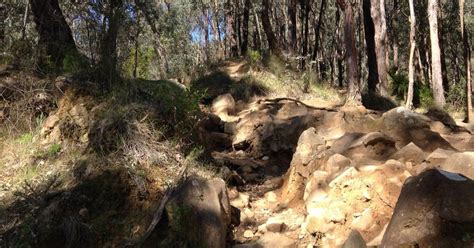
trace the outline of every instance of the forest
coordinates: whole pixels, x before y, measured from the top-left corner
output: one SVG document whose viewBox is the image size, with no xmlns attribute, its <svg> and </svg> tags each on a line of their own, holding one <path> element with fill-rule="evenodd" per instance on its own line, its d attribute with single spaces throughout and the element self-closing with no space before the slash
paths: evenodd
<svg viewBox="0 0 474 248">
<path fill-rule="evenodd" d="M 373 247 L 474 247 L 474 181 L 474 122 L 472 78 L 472 45 L 474 41 L 474 2 L 461 0 L 71 0 L 8 0 L 0 2 L 0 247 Z"/>
</svg>

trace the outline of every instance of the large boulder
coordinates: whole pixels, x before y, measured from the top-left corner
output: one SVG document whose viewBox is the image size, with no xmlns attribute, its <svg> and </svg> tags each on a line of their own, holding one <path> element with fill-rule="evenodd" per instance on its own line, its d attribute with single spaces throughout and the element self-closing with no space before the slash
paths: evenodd
<svg viewBox="0 0 474 248">
<path fill-rule="evenodd" d="M 288 170 L 284 184 L 281 192 L 282 200 L 289 203 L 302 200 L 304 195 L 306 184 L 310 176 L 317 168 L 319 164 L 315 163 L 317 154 L 324 148 L 325 141 L 316 133 L 316 128 L 309 128 L 302 133 L 299 138 L 297 147 L 292 159 L 289 170 Z"/>
<path fill-rule="evenodd" d="M 357 162 L 362 163 L 369 163 L 372 161 L 381 161 L 387 159 L 391 155 L 396 152 L 395 145 L 395 141 L 391 138 L 382 133 L 378 132 L 372 132 L 367 134 L 359 133 L 347 133 L 343 136 L 334 142 L 331 148 L 335 153 L 341 154 Z"/>
<path fill-rule="evenodd" d="M 256 158 L 273 153 L 288 151 L 294 151 L 300 134 L 309 127 L 315 126 L 318 120 L 325 112 L 309 109 L 304 106 L 289 103 L 285 103 L 272 105 L 254 103 L 252 111 L 248 112 L 244 112 L 239 115 L 239 119 L 235 126 L 235 128 L 232 145 L 236 150 L 245 150 L 251 155 Z"/>
<path fill-rule="evenodd" d="M 424 160 L 426 156 L 422 149 L 418 147 L 418 146 L 411 142 L 399 150 L 394 154 L 390 157 L 393 159 L 398 160 L 405 162 L 409 162 L 416 163 L 416 164 L 420 163 Z"/>
<path fill-rule="evenodd" d="M 383 132 L 396 140 L 397 147 L 402 147 L 412 142 L 422 149 L 424 151 L 431 152 L 439 148 L 455 150 L 448 142 L 437 133 L 430 130 L 430 119 L 426 116 L 413 112 L 405 107 L 397 107 L 383 114 L 382 118 L 383 128 Z"/>
<path fill-rule="evenodd" d="M 474 243 L 474 200 L 474 181 L 471 180 L 461 175 L 435 169 L 429 169 L 417 176 L 409 178 L 405 183 L 403 187 L 399 198 L 395 207 L 393 216 L 388 226 L 382 241 L 382 247 L 473 247 Z"/>
<path fill-rule="evenodd" d="M 449 172 L 461 174 L 471 179 L 474 179 L 474 152 L 464 152 L 462 153 L 456 153 L 452 155 L 446 160 L 444 162 L 441 166 L 442 169 L 447 171 Z"/>
<path fill-rule="evenodd" d="M 231 220 L 231 209 L 225 183 L 222 179 L 206 179 L 194 176 L 184 181 L 176 190 L 167 204 L 165 208 L 170 225 L 170 231 L 168 236 L 177 239 L 172 241 L 187 245 L 189 247 L 210 247 L 221 248 L 226 246 L 226 237 Z"/>
</svg>

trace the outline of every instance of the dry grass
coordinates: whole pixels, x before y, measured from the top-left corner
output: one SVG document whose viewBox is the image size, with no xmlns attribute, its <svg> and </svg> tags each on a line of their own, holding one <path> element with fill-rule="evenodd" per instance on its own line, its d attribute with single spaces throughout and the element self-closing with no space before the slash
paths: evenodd
<svg viewBox="0 0 474 248">
<path fill-rule="evenodd" d="M 18 72 L 14 71 L 10 76 L 0 77 L 0 122 L 2 126 L 0 129 L 0 135 L 13 136 L 27 132 L 32 132 L 50 112 L 56 108 L 56 91 L 51 79 L 42 79 L 37 77 L 33 74 L 25 72 Z"/>
</svg>

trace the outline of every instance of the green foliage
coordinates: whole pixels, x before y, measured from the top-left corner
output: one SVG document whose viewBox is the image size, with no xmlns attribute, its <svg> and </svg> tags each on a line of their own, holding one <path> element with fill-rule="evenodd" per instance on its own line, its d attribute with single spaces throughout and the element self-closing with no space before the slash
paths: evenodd
<svg viewBox="0 0 474 248">
<path fill-rule="evenodd" d="M 87 59 L 80 54 L 77 50 L 73 49 L 72 48 L 65 56 L 63 60 L 63 66 L 62 71 L 66 73 L 76 74 L 79 73 L 84 72 L 88 67 L 88 63 Z"/>
<path fill-rule="evenodd" d="M 33 141 L 33 134 L 31 133 L 24 133 L 26 134 L 22 134 L 17 140 L 18 143 L 22 145 L 26 145 L 32 143 Z"/>
<path fill-rule="evenodd" d="M 435 105 L 435 104 L 431 89 L 430 88 L 428 85 L 421 85 L 418 89 L 418 90 L 414 92 L 418 92 L 419 100 L 421 107 L 428 108 Z"/>
<path fill-rule="evenodd" d="M 409 82 L 408 77 L 405 72 L 398 71 L 396 72 L 391 72 L 389 73 L 390 77 L 389 76 L 390 81 L 390 85 L 392 94 L 398 99 L 396 100 L 404 100 L 406 95 L 408 91 L 408 86 Z"/>
<path fill-rule="evenodd" d="M 176 83 L 164 80 L 155 81 L 139 80 L 136 86 L 140 91 L 144 93 L 154 101 L 159 103 L 161 113 L 166 119 L 172 130 L 178 131 L 184 134 L 189 132 L 192 128 L 197 120 L 197 116 L 200 110 L 199 103 L 206 95 L 206 89 L 183 88 L 179 87 Z"/>
<path fill-rule="evenodd" d="M 203 146 L 198 145 L 192 148 L 192 149 L 186 157 L 187 160 L 190 160 L 195 161 L 199 159 L 204 153 L 205 149 Z"/>
<path fill-rule="evenodd" d="M 61 152 L 62 148 L 61 144 L 55 143 L 46 148 L 47 149 L 38 150 L 36 153 L 36 157 L 38 158 L 45 159 L 49 159 L 54 158 Z"/>
<path fill-rule="evenodd" d="M 464 108 L 464 106 L 466 98 L 465 86 L 465 82 L 462 81 L 452 86 L 448 92 L 447 91 L 446 98 L 447 108 L 452 111 L 462 111 Z"/>
<path fill-rule="evenodd" d="M 151 78 L 150 68 L 151 64 L 152 66 L 152 61 L 156 60 L 155 52 L 151 46 L 143 47 L 138 51 L 137 62 L 137 73 L 136 78 Z M 133 77 L 133 73 L 135 68 L 135 57 L 136 49 L 135 47 L 130 50 L 129 55 L 123 64 L 122 69 L 123 67 L 123 72 L 125 76 L 130 78 Z"/>
<path fill-rule="evenodd" d="M 261 53 L 257 50 L 248 50 L 247 53 L 247 57 L 250 64 L 251 65 L 255 65 L 262 62 L 262 57 Z"/>
</svg>

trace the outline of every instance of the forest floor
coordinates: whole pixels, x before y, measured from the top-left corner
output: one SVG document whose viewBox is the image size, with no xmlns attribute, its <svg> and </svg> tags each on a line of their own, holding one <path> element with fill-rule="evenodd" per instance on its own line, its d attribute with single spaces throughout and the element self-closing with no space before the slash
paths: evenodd
<svg viewBox="0 0 474 248">
<path fill-rule="evenodd" d="M 254 67 L 243 61 L 228 61 L 225 66 L 193 82 L 189 87 L 196 90 L 206 90 L 206 97 L 198 113 L 179 115 L 179 109 L 172 111 L 163 106 L 163 95 L 172 95 L 170 102 L 186 109 L 192 103 L 179 101 L 181 88 L 167 81 L 142 82 L 134 92 L 139 100 L 125 100 L 122 90 L 101 97 L 88 82 L 79 82 L 63 77 L 54 79 L 39 77 L 32 73 L 7 69 L 0 70 L 0 88 L 2 95 L 0 106 L 0 247 L 38 246 L 59 247 L 66 245 L 73 247 L 120 247 L 145 235 L 167 189 L 181 179 L 183 167 L 188 175 L 196 174 L 206 178 L 220 177 L 225 180 L 231 205 L 241 211 L 227 245 L 239 247 L 337 247 L 344 243 L 352 230 L 357 230 L 369 245 L 380 246 L 405 180 L 411 176 L 416 176 L 428 168 L 435 168 L 462 173 L 472 178 L 470 167 L 459 172 L 445 161 L 473 161 L 474 141 L 472 135 L 473 127 L 453 119 L 443 111 L 432 110 L 423 115 L 399 107 L 386 112 L 361 107 L 343 106 L 344 92 L 317 83 L 309 76 L 297 75 L 279 67 Z M 156 229 L 144 246 L 153 247 L 164 238 Z M 157 83 L 160 94 L 152 87 L 147 83 Z"/>
</svg>

